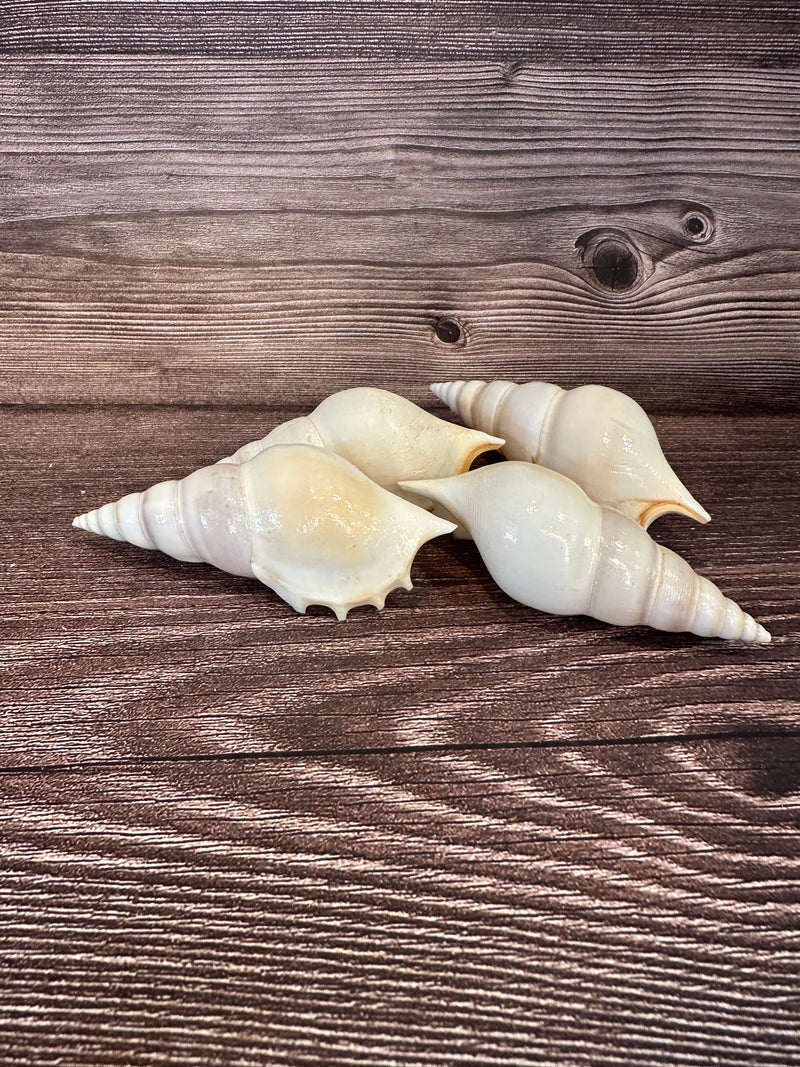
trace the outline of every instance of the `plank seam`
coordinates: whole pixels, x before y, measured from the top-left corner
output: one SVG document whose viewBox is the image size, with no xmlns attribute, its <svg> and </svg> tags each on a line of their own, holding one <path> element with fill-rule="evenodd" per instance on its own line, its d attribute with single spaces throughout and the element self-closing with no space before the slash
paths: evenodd
<svg viewBox="0 0 800 1067">
<path fill-rule="evenodd" d="M 442 743 L 418 745 L 353 747 L 334 749 L 262 750 L 235 752 L 110 758 L 63 763 L 18 765 L 0 767 L 0 775 L 84 773 L 150 765 L 213 762 L 239 762 L 265 760 L 326 759 L 343 757 L 385 755 L 406 755 L 415 753 L 470 752 L 515 750 L 576 749 L 650 745 L 684 744 L 765 738 L 800 739 L 800 729 L 780 729 L 737 731 L 721 731 L 702 733 L 628 736 L 619 738 L 571 739 L 548 739 L 500 742 Z"/>
</svg>

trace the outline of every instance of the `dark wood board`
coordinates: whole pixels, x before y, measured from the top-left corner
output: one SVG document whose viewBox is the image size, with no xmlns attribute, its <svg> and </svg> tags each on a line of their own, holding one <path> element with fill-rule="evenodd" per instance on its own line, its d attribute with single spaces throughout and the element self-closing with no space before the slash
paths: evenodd
<svg viewBox="0 0 800 1067">
<path fill-rule="evenodd" d="M 358 608 L 342 624 L 320 607 L 301 617 L 260 583 L 107 540 L 70 527 L 74 514 L 217 460 L 297 411 L 111 407 L 2 410 L 8 473 L 3 508 L 5 714 L 0 725 L 0 763 L 13 766 L 159 755 L 213 754 L 228 751 L 321 751 L 435 745 L 577 740 L 795 728 L 800 705 L 798 650 L 799 575 L 797 418 L 658 417 L 663 446 L 679 473 L 714 516 L 706 528 L 677 517 L 660 519 L 650 530 L 762 621 L 775 634 L 772 646 L 754 647 L 537 613 L 510 600 L 489 578 L 473 544 L 438 538 L 422 548 L 413 567 L 414 591 L 392 593 L 383 612 Z"/>
<path fill-rule="evenodd" d="M 343 383 L 385 385 L 421 401 L 427 381 L 455 377 L 542 378 L 568 385 L 597 380 L 633 393 L 653 411 L 797 410 L 800 388 L 800 83 L 794 72 L 632 71 L 609 95 L 604 72 L 551 70 L 521 63 L 511 75 L 498 63 L 309 63 L 103 56 L 8 60 L 0 87 L 3 122 L 0 199 L 0 400 L 13 403 L 314 403 Z M 436 325 L 446 319 L 459 324 L 458 342 L 441 341 Z"/>
<path fill-rule="evenodd" d="M 797 906 L 798 741 L 752 739 L 538 750 L 379 754 L 163 765 L 144 761 L 123 769 L 1 775 L 0 819 L 6 876 L 0 899 L 0 1057 L 20 1067 L 79 1065 L 379 1064 L 428 1065 L 502 1064 L 787 1066 L 800 1048 Z"/>
<path fill-rule="evenodd" d="M 54 0 L 4 0 L 0 5 L 0 52 L 11 54 L 133 53 L 318 60 L 343 58 L 376 59 L 417 58 L 446 62 L 485 59 L 618 69 L 636 65 L 702 67 L 797 68 L 800 64 L 797 36 L 800 18 L 793 0 L 671 0 L 666 4 L 651 0 L 429 0 L 245 0 L 205 0 L 201 3 L 171 0 L 64 3 Z"/>
</svg>

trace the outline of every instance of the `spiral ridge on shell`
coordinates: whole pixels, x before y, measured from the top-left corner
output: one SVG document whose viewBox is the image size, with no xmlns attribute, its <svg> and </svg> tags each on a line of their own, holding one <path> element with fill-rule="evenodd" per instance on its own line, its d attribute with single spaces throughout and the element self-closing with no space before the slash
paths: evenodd
<svg viewBox="0 0 800 1067">
<path fill-rule="evenodd" d="M 398 587 L 411 588 L 410 567 L 423 542 L 454 530 L 455 525 L 381 488 L 343 458 L 313 445 L 275 445 L 242 464 L 218 463 L 194 472 L 183 479 L 159 483 L 144 492 L 131 494 L 76 518 L 73 525 L 148 549 L 158 549 L 181 561 L 209 563 L 231 574 L 258 578 L 301 613 L 314 603 L 330 607 L 342 620 L 352 608 L 370 604 L 382 609 L 387 594 Z"/>
<path fill-rule="evenodd" d="M 459 380 L 431 384 L 431 391 L 454 411 L 466 424 L 505 439 L 501 450 L 508 459 L 533 462 L 559 472 L 578 483 L 595 502 L 622 511 L 646 529 L 660 515 L 672 512 L 685 515 L 705 524 L 711 517 L 681 482 L 665 458 L 650 418 L 637 402 L 622 392 L 598 385 L 583 385 L 567 391 L 552 383 L 536 381 L 518 384 L 506 381 Z"/>
<path fill-rule="evenodd" d="M 584 614 L 615 625 L 648 625 L 668 632 L 687 631 L 702 636 L 766 643 L 771 639 L 768 632 L 709 580 L 695 572 L 678 554 L 654 541 L 646 531 L 622 512 L 596 504 L 572 481 L 552 470 L 518 460 L 480 468 L 449 479 L 407 482 L 405 487 L 443 505 L 468 529 L 491 576 L 508 595 L 530 607 L 556 614 Z"/>
</svg>

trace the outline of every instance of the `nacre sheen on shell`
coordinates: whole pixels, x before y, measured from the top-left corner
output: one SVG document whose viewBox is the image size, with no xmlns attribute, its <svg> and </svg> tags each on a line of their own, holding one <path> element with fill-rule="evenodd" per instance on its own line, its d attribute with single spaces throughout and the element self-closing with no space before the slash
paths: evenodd
<svg viewBox="0 0 800 1067">
<path fill-rule="evenodd" d="M 556 614 L 584 614 L 618 626 L 643 624 L 667 631 L 688 631 L 698 635 L 762 643 L 770 641 L 769 633 L 707 579 L 696 573 L 682 557 L 655 542 L 643 528 L 620 511 L 595 504 L 573 481 L 547 468 L 520 461 L 493 464 L 448 479 L 407 482 L 404 486 L 444 505 L 469 531 L 491 576 L 508 595 L 528 606 Z"/>
<path fill-rule="evenodd" d="M 469 426 L 497 435 L 506 441 L 501 450 L 508 459 L 532 462 L 556 471 L 575 481 L 597 503 L 620 510 L 646 529 L 656 517 L 672 511 L 705 523 L 710 515 L 680 481 L 666 459 L 650 419 L 638 403 L 626 394 L 600 385 L 584 385 L 567 391 L 552 383 L 535 381 L 519 385 L 508 381 L 457 381 L 434 383 L 430 389 Z"/>
<path fill-rule="evenodd" d="M 312 604 L 326 605 L 342 620 L 352 608 L 369 604 L 381 609 L 389 592 L 398 587 L 411 588 L 410 566 L 420 546 L 431 538 L 452 532 L 455 525 L 381 488 L 341 456 L 311 445 L 293 444 L 273 446 L 241 464 L 219 463 L 199 469 L 183 479 L 162 482 L 75 518 L 74 526 L 148 549 L 158 549 L 178 560 L 209 563 L 232 574 L 258 578 L 301 614 Z"/>
</svg>

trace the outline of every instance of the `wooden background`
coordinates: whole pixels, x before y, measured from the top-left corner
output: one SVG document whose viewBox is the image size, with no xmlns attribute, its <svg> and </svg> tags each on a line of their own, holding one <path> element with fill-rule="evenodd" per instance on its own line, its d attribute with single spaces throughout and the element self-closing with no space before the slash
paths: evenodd
<svg viewBox="0 0 800 1067">
<path fill-rule="evenodd" d="M 800 969 L 798 962 L 800 499 L 800 21 L 795 3 L 317 3 L 1 3 L 0 8 L 0 366 L 2 637 L 0 649 L 0 1063 L 14 1067 L 337 1065 L 789 1066 L 800 1063 Z M 427 383 L 459 376 L 605 383 L 631 392 L 652 414 L 668 457 L 714 519 L 707 528 L 664 517 L 651 529 L 771 629 L 774 643 L 756 648 L 539 614 L 510 601 L 487 578 L 473 545 L 437 539 L 418 553 L 412 590 L 340 623 L 320 608 L 302 618 L 257 584 L 81 534 L 69 522 L 85 508 L 213 461 L 349 384 L 380 384 L 443 414 Z M 611 263 L 593 257 L 601 238 L 614 239 Z"/>
</svg>

